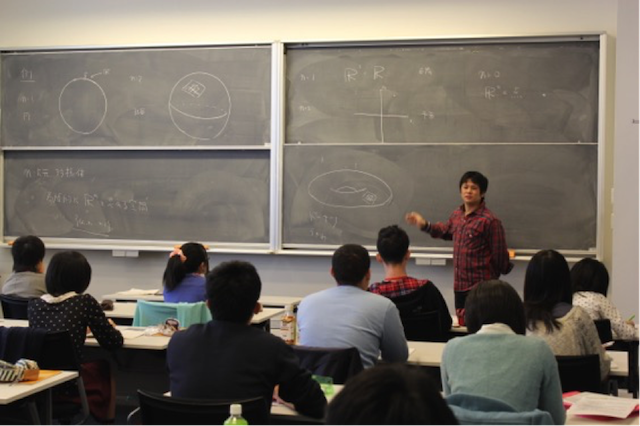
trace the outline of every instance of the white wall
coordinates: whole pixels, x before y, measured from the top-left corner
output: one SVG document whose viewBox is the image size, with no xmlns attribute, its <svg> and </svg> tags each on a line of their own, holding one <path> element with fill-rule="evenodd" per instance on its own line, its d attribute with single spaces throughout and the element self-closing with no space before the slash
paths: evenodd
<svg viewBox="0 0 640 426">
<path fill-rule="evenodd" d="M 622 0 L 619 4 L 618 19 L 617 46 L 620 53 L 616 59 L 615 147 L 614 158 L 614 202 L 613 235 L 612 270 L 612 299 L 622 312 L 629 313 L 638 312 L 639 285 L 638 264 L 640 256 L 638 248 L 639 189 L 638 161 L 639 151 L 639 111 L 638 107 L 639 99 L 639 28 L 638 24 L 639 8 L 637 0 Z"/>
<path fill-rule="evenodd" d="M 315 2 L 295 0 L 181 0 L 104 0 L 100 2 L 81 0 L 0 0 L 0 49 L 85 46 L 180 45 L 189 44 L 280 41 L 450 37 L 457 36 L 490 36 L 558 34 L 581 32 L 604 32 L 609 33 L 606 94 L 606 148 L 605 199 L 609 199 L 613 180 L 615 51 L 617 28 L 617 0 L 539 0 L 534 2 L 522 0 L 368 0 L 328 0 Z M 331 285 L 328 257 L 255 256 L 214 256 L 219 260 L 243 258 L 256 264 L 263 278 L 266 293 L 304 295 Z M 112 258 L 109 252 L 86 252 L 94 270 L 94 279 L 89 292 L 96 295 L 129 288 L 159 286 L 167 255 L 158 253 L 141 253 L 140 258 Z M 411 267 L 412 274 L 431 278 L 441 289 L 452 307 L 452 267 Z M 622 280 L 614 284 L 616 294 L 627 294 L 627 286 L 633 286 L 637 302 L 637 255 L 634 264 L 617 265 L 616 276 L 635 276 L 635 281 Z M 611 269 L 611 250 L 616 244 L 610 231 L 611 203 L 605 205 L 604 260 Z M 521 292 L 525 264 L 520 262 L 507 278 Z M 9 250 L 0 250 L 0 274 L 4 277 L 11 271 Z M 634 159 L 627 158 L 624 145 L 615 155 L 629 163 L 637 173 L 637 150 Z M 375 265 L 374 279 L 382 278 L 382 269 Z M 637 231 L 631 242 L 624 240 L 623 245 L 637 245 Z M 624 307 L 625 313 L 637 311 L 637 305 Z M 633 223 L 615 224 L 620 227 L 637 225 L 637 214 Z"/>
</svg>

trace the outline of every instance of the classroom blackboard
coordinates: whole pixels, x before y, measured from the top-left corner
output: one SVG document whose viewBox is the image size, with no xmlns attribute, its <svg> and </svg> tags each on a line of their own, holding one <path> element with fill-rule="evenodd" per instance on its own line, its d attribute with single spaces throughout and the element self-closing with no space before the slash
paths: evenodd
<svg viewBox="0 0 640 426">
<path fill-rule="evenodd" d="M 286 52 L 286 137 L 284 150 L 283 241 L 285 247 L 333 246 L 351 242 L 374 246 L 379 228 L 392 224 L 403 224 L 406 211 L 420 211 L 430 221 L 445 221 L 461 203 L 458 182 L 464 171 L 477 170 L 489 177 L 487 205 L 504 223 L 509 248 L 535 251 L 544 248 L 595 252 L 597 244 L 598 190 L 599 39 L 572 38 L 560 40 L 453 40 L 408 44 L 338 43 L 290 45 Z M 451 243 L 433 239 L 406 225 L 415 248 L 450 251 Z"/>
<path fill-rule="evenodd" d="M 270 143 L 271 103 L 271 46 L 222 46 L 218 47 L 32 52 L 3 53 L 2 58 L 2 146 L 175 146 L 198 145 L 262 145 Z"/>
<path fill-rule="evenodd" d="M 270 152 L 263 150 L 229 151 L 210 150 L 164 151 L 8 151 L 4 152 L 4 235 L 15 236 L 33 234 L 43 237 L 149 241 L 210 241 L 213 247 L 225 243 L 269 243 L 269 212 Z"/>
</svg>

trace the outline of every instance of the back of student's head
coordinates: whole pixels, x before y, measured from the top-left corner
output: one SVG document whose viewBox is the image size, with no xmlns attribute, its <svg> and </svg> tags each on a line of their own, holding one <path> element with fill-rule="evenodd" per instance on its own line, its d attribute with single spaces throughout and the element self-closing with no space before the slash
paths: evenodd
<svg viewBox="0 0 640 426">
<path fill-rule="evenodd" d="M 39 237 L 30 235 L 17 238 L 12 245 L 11 251 L 13 259 L 13 272 L 38 272 L 38 265 L 43 261 L 45 254 L 45 246 L 43 242 Z"/>
<path fill-rule="evenodd" d="M 336 424 L 355 425 L 378 424 L 390 425 L 397 424 L 458 424 L 457 420 L 442 397 L 436 384 L 427 373 L 417 367 L 395 363 L 393 364 L 380 364 L 366 370 L 348 380 L 343 390 L 334 397 L 327 409 L 326 424 Z"/>
<path fill-rule="evenodd" d="M 572 304 L 572 297 L 570 271 L 564 256 L 555 250 L 541 250 L 531 258 L 526 270 L 524 284 L 524 300 L 525 314 L 528 329 L 536 329 L 536 322 L 542 321 L 547 331 L 551 332 L 560 327 L 560 323 L 552 316 L 552 310 L 556 304 L 563 302 L 568 304 Z"/>
<path fill-rule="evenodd" d="M 204 263 L 208 272 L 209 267 L 207 250 L 202 244 L 195 242 L 189 242 L 184 244 L 178 249 L 174 250 L 170 255 L 164 272 L 163 279 L 164 287 L 170 291 L 176 288 L 187 275 L 198 272 L 200 265 Z"/>
<path fill-rule="evenodd" d="M 601 262 L 592 258 L 584 258 L 575 264 L 570 271 L 572 287 L 572 292 L 587 291 L 596 292 L 606 296 L 608 291 L 609 283 L 609 275 L 606 266 Z"/>
<path fill-rule="evenodd" d="M 332 256 L 332 265 L 333 275 L 336 281 L 340 285 L 357 285 L 363 280 L 370 268 L 370 259 L 368 251 L 362 246 L 355 244 L 345 244 L 337 249 Z"/>
<path fill-rule="evenodd" d="M 261 292 L 261 280 L 255 267 L 250 263 L 243 261 L 227 261 L 220 264 L 207 274 L 206 283 L 207 298 L 213 319 L 239 323 L 247 323 L 251 317 Z"/>
<path fill-rule="evenodd" d="M 469 292 L 465 304 L 465 323 L 470 333 L 475 333 L 485 324 L 502 323 L 508 325 L 515 333 L 523 335 L 526 333 L 526 324 L 523 303 L 515 289 L 509 283 L 499 280 L 489 280 L 480 283 Z"/>
<path fill-rule="evenodd" d="M 92 270 L 90 265 L 84 255 L 76 251 L 63 251 L 55 254 L 51 259 L 48 266 L 45 277 L 45 281 L 47 292 L 54 296 L 59 296 L 68 292 L 73 291 L 77 293 L 82 293 L 88 288 L 91 278 Z"/>
<path fill-rule="evenodd" d="M 464 173 L 459 182 L 459 188 L 463 187 L 463 184 L 470 180 L 472 182 L 478 186 L 482 194 L 486 194 L 488 187 L 488 180 L 482 173 L 475 171 L 468 171 Z"/>
<path fill-rule="evenodd" d="M 384 262 L 390 264 L 401 264 L 409 248 L 410 242 L 408 235 L 403 229 L 396 225 L 392 225 L 381 229 L 378 234 L 377 245 L 377 249 Z"/>
</svg>

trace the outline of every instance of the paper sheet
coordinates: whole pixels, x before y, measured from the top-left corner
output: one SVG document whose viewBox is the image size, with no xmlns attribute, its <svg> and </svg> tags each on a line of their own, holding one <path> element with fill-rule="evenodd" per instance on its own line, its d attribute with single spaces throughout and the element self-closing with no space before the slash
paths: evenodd
<svg viewBox="0 0 640 426">
<path fill-rule="evenodd" d="M 124 295 L 157 295 L 161 294 L 161 290 L 155 289 L 142 289 L 132 288 L 130 289 L 125 291 L 121 291 L 117 293 L 119 294 Z"/>
<path fill-rule="evenodd" d="M 565 399 L 565 401 L 572 403 L 568 413 L 575 415 L 601 416 L 624 419 L 628 417 L 638 406 L 638 399 L 622 398 L 588 392 L 583 392 Z"/>
</svg>

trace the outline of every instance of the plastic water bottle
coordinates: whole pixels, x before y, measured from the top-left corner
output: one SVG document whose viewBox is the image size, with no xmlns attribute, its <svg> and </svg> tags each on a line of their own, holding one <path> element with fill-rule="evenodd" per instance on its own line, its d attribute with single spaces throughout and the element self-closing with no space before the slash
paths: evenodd
<svg viewBox="0 0 640 426">
<path fill-rule="evenodd" d="M 296 343 L 296 328 L 297 330 L 296 318 L 293 311 L 294 309 L 292 305 L 287 305 L 284 316 L 281 319 L 281 326 L 280 330 L 281 338 L 288 344 L 292 345 Z"/>
<path fill-rule="evenodd" d="M 241 404 L 230 404 L 230 416 L 224 423 L 224 425 L 249 425 L 246 419 L 242 417 L 242 408 Z"/>
</svg>

